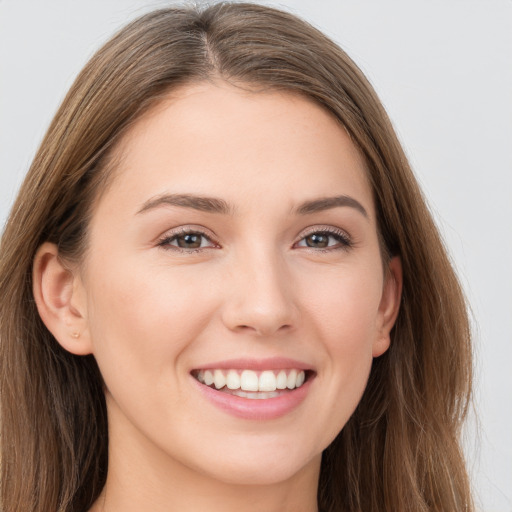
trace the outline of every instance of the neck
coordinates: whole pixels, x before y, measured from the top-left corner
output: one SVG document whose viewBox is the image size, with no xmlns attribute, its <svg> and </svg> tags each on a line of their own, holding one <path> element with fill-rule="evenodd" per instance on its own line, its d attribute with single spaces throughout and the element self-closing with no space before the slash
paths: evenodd
<svg viewBox="0 0 512 512">
<path fill-rule="evenodd" d="M 130 477 L 117 473 L 107 479 L 107 483 L 102 494 L 90 512 L 175 512 L 195 512 L 199 510 L 207 510 L 211 512 L 260 512 L 264 510 L 268 512 L 317 512 L 316 491 L 316 482 L 312 485 L 308 479 L 298 477 L 294 482 L 290 481 L 272 485 L 232 485 L 209 481 L 205 478 L 196 479 L 194 483 L 189 479 L 168 480 L 164 487 L 161 482 L 146 482 L 146 489 L 140 480 L 134 483 Z"/>
<path fill-rule="evenodd" d="M 185 465 L 160 450 L 141 434 L 111 427 L 109 434 L 109 465 L 106 485 L 90 512 L 195 512 L 199 510 L 207 510 L 211 512 L 262 512 L 317 512 L 317 491 L 320 468 L 321 456 L 317 456 L 297 472 L 285 480 L 256 485 L 249 482 L 235 483 L 220 480 L 213 474 L 207 474 Z"/>
</svg>

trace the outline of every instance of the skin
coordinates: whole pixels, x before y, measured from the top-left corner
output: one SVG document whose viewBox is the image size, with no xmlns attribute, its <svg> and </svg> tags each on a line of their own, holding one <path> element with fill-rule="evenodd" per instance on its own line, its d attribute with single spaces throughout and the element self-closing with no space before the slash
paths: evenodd
<svg viewBox="0 0 512 512">
<path fill-rule="evenodd" d="M 136 123 L 117 149 L 121 161 L 109 188 L 98 198 L 89 230 L 89 248 L 80 267 L 63 266 L 54 245 L 43 244 L 34 265 L 34 292 L 41 316 L 58 341 L 73 354 L 94 353 L 105 381 L 109 423 L 110 457 L 106 488 L 92 510 L 96 511 L 317 511 L 316 497 L 321 455 L 351 416 L 366 386 L 373 358 L 381 355 L 389 347 L 389 333 L 397 316 L 401 285 L 400 261 L 396 257 L 383 266 L 377 235 L 375 209 L 363 159 L 340 124 L 313 102 L 289 93 L 254 93 L 219 82 L 183 87 Z M 200 394 L 190 372 L 211 362 L 240 358 L 288 357 L 307 363 L 316 372 L 305 400 L 290 413 L 272 420 L 251 420 L 235 417 L 214 406 Z M 231 207 L 227 214 L 162 203 L 148 207 L 164 194 L 189 194 L 219 198 Z M 347 204 L 305 214 L 294 211 L 303 202 L 335 196 L 350 196 L 365 210 Z M 204 233 L 199 250 L 177 248 L 179 229 Z M 337 232 L 321 239 L 328 247 L 315 246 L 311 233 Z"/>
</svg>

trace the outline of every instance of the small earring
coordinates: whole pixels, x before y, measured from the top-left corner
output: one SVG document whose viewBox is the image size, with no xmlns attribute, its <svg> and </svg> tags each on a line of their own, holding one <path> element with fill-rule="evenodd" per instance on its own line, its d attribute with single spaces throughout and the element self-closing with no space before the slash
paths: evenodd
<svg viewBox="0 0 512 512">
<path fill-rule="evenodd" d="M 78 332 L 74 332 L 70 334 L 72 335 L 71 336 L 76 339 L 80 337 L 80 333 Z"/>
</svg>

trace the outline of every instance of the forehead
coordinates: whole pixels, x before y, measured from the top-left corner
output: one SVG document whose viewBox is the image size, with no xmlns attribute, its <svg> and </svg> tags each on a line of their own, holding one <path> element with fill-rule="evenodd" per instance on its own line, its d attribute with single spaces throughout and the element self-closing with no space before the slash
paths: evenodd
<svg viewBox="0 0 512 512">
<path fill-rule="evenodd" d="M 221 82 L 210 82 L 184 86 L 174 91 L 135 123 L 124 137 L 116 150 L 118 163 L 110 189 L 105 196 L 117 195 L 141 204 L 152 196 L 164 193 L 192 193 L 218 196 L 235 203 L 260 191 L 259 202 L 276 199 L 287 205 L 314 197 L 332 196 L 334 192 L 356 196 L 366 202 L 369 213 L 373 215 L 373 203 L 364 160 L 341 124 L 328 112 L 309 99 L 295 93 L 275 91 L 256 92 Z"/>
</svg>

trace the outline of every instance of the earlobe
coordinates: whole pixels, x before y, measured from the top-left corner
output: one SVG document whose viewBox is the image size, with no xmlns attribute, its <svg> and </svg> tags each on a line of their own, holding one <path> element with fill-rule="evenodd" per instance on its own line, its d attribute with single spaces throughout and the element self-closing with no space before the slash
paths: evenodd
<svg viewBox="0 0 512 512">
<path fill-rule="evenodd" d="M 372 353 L 373 357 L 378 357 L 384 353 L 390 346 L 390 333 L 396 321 L 399 311 L 401 299 L 403 278 L 402 266 L 400 257 L 396 256 L 390 260 L 385 278 L 378 317 L 377 334 L 373 347 Z"/>
<path fill-rule="evenodd" d="M 76 355 L 85 355 L 92 352 L 87 328 L 85 302 L 81 290 L 82 285 L 80 280 L 70 269 L 65 266 L 59 257 L 57 245 L 49 243 L 43 243 L 39 248 L 34 259 L 33 268 L 33 292 L 39 315 L 48 329 L 63 348 Z"/>
</svg>

